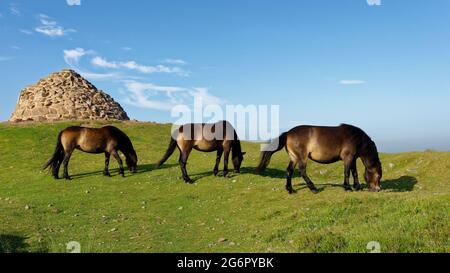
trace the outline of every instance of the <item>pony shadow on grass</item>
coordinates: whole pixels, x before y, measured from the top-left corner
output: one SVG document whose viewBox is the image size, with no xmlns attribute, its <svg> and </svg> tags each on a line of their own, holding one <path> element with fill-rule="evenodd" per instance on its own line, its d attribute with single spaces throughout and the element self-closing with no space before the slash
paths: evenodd
<svg viewBox="0 0 450 273">
<path fill-rule="evenodd" d="M 286 178 L 286 170 L 282 170 L 278 169 L 268 168 L 262 172 L 258 172 L 256 167 L 245 167 L 241 168 L 241 173 L 246 173 L 259 175 L 263 177 L 277 178 L 284 179 Z"/>
<path fill-rule="evenodd" d="M 176 163 L 172 164 L 166 164 L 157 168 L 157 164 L 150 164 L 138 165 L 138 168 L 137 173 L 143 173 L 152 171 L 156 170 L 173 168 L 174 167 L 179 166 L 179 164 L 175 164 Z"/>
<path fill-rule="evenodd" d="M 103 174 L 103 169 L 98 171 L 71 175 L 72 180 L 95 176 L 102 176 Z M 157 170 L 156 165 L 157 164 L 144 164 L 142 165 L 138 165 L 136 174 L 139 174 L 149 172 L 155 170 Z M 113 168 L 115 169 L 110 169 L 111 176 L 118 176 L 119 174 L 119 169 L 117 168 Z M 159 169 L 164 169 L 171 168 L 175 166 L 180 166 L 177 164 L 167 164 L 165 165 L 160 167 Z M 125 177 L 134 175 L 129 173 L 130 172 L 125 171 Z"/>
<path fill-rule="evenodd" d="M 207 171 L 205 172 L 197 173 L 193 173 L 190 175 L 192 180 L 194 184 L 207 177 L 215 177 L 213 171 Z M 224 178 L 223 176 L 223 172 L 221 171 L 218 172 L 220 173 L 216 176 L 223 179 L 232 179 L 237 175 L 239 175 L 230 170 L 230 171 L 227 178 Z M 181 176 L 181 172 L 180 170 L 180 174 Z"/>
<path fill-rule="evenodd" d="M 27 248 L 28 250 L 29 245 L 25 242 L 26 238 L 20 236 L 10 235 L 0 235 L 0 253 L 24 253 L 28 252 Z"/>
<path fill-rule="evenodd" d="M 205 171 L 207 172 L 198 173 L 194 173 L 190 175 L 193 182 L 193 183 L 197 183 L 200 180 L 207 177 L 214 177 L 214 175 L 213 171 Z M 232 173 L 229 173 L 230 177 L 231 177 Z M 219 174 L 218 177 L 222 175 L 220 174 Z M 180 174 L 181 176 L 181 171 Z"/>
<path fill-rule="evenodd" d="M 286 178 L 287 172 L 279 169 L 267 168 L 262 172 L 258 172 L 257 168 L 255 167 L 246 167 L 241 169 L 243 174 L 244 173 L 249 173 L 258 175 L 264 177 L 280 179 L 283 179 L 284 182 L 286 182 Z M 301 191 L 304 190 L 309 190 L 309 189 L 303 179 L 297 175 L 293 177 L 293 183 L 296 188 L 295 187 L 295 192 Z M 339 188 L 339 185 L 329 184 L 318 184 L 317 191 L 318 189 L 318 193 L 322 192 L 328 186 L 332 186 L 330 187 L 338 186 Z M 298 179 L 300 180 L 295 180 Z"/>
<path fill-rule="evenodd" d="M 415 177 L 407 176 L 403 176 L 397 179 L 385 180 L 381 182 L 382 191 L 389 192 L 409 192 L 413 191 L 415 186 L 419 182 Z M 317 188 L 319 192 L 321 192 L 330 187 L 331 188 L 335 187 L 340 188 L 344 188 L 343 184 L 336 182 L 338 183 L 316 183 Z M 308 188 L 304 183 L 300 183 L 296 190 L 307 190 Z M 366 182 L 361 184 L 364 191 L 368 191 L 369 187 Z"/>
<path fill-rule="evenodd" d="M 382 190 L 390 192 L 408 192 L 413 191 L 415 186 L 418 182 L 417 178 L 410 176 L 403 176 L 397 179 L 385 180 L 381 182 Z M 260 173 L 257 172 L 257 168 L 253 167 L 246 167 L 241 169 L 243 173 L 251 173 L 266 177 L 284 179 L 286 178 L 286 171 L 275 169 L 267 168 L 264 172 Z M 337 182 L 335 183 L 316 183 L 319 193 L 329 187 L 333 187 L 344 188 L 342 183 Z M 303 180 L 301 179 L 297 185 L 296 190 L 303 190 L 308 189 Z M 366 183 L 362 183 L 363 189 L 365 190 L 369 189 Z M 293 182 L 295 183 L 295 179 Z"/>
<path fill-rule="evenodd" d="M 410 176 L 403 176 L 397 179 L 385 180 L 381 182 L 382 188 L 384 190 L 386 190 L 392 192 L 409 192 L 413 191 L 415 186 L 418 182 L 417 178 Z"/>
<path fill-rule="evenodd" d="M 226 178 L 223 177 L 223 170 L 219 170 L 219 172 L 217 176 L 216 177 L 224 179 L 226 181 L 225 179 L 232 179 L 242 174 L 252 173 L 256 173 L 256 168 L 246 167 L 240 169 L 240 173 L 235 173 L 233 169 L 229 169 L 228 177 Z M 200 180 L 207 177 L 215 177 L 213 171 L 211 170 L 212 171 L 207 171 L 199 173 L 193 173 L 190 175 L 194 183 L 196 183 Z M 279 170 L 271 169 L 275 172 Z M 179 166 L 178 164 L 174 164 L 175 166 Z M 181 176 L 181 172 L 180 170 L 180 174 Z M 170 165 L 168 168 L 171 167 Z M 280 178 L 282 177 L 281 175 Z"/>
</svg>

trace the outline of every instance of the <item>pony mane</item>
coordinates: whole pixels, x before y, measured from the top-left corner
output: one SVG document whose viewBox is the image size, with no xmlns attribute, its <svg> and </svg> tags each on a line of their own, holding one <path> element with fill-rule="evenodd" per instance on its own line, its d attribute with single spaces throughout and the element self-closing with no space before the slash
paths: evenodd
<svg viewBox="0 0 450 273">
<path fill-rule="evenodd" d="M 234 158 L 236 156 L 240 156 L 242 154 L 242 150 L 240 140 L 234 140 L 232 146 L 232 157 Z"/>
<path fill-rule="evenodd" d="M 130 139 L 124 132 L 117 128 L 112 126 L 107 126 L 107 128 L 113 132 L 116 137 L 118 137 L 120 147 L 119 145 L 119 147 L 126 156 L 128 156 L 128 153 L 134 153 L 135 155 L 135 151 L 134 148 Z"/>
<path fill-rule="evenodd" d="M 368 136 L 366 132 L 365 132 L 361 129 L 355 126 L 346 124 L 341 124 L 340 126 L 345 128 L 350 132 L 351 136 L 350 136 L 360 149 L 360 153 L 365 157 L 366 157 L 370 164 L 375 164 L 379 162 L 380 161 L 377 148 L 375 142 Z"/>
<path fill-rule="evenodd" d="M 379 163 L 380 161 L 377 148 L 375 143 L 371 138 L 367 136 L 367 138 L 364 138 L 363 142 L 362 149 L 361 153 L 366 156 L 367 160 L 368 160 L 370 165 L 373 165 Z"/>
<path fill-rule="evenodd" d="M 236 132 L 234 132 L 234 139 L 232 143 L 232 148 L 231 150 L 232 154 L 232 158 L 235 158 L 237 156 L 242 156 L 242 150 L 241 143 L 238 137 Z"/>
</svg>

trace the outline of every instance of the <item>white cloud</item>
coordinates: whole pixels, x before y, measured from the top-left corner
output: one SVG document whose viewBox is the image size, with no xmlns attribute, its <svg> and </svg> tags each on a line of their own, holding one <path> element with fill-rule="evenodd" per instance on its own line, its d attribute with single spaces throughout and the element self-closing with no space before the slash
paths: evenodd
<svg viewBox="0 0 450 273">
<path fill-rule="evenodd" d="M 195 98 L 201 98 L 204 104 L 208 105 L 213 104 L 218 105 L 222 104 L 221 99 L 210 94 L 207 88 L 188 88 L 168 86 L 160 86 L 150 83 L 146 83 L 135 81 L 124 81 L 124 85 L 128 93 L 123 101 L 127 104 L 142 108 L 169 111 L 174 107 L 181 104 L 192 105 Z"/>
<path fill-rule="evenodd" d="M 80 6 L 81 4 L 81 0 L 66 0 L 67 4 L 70 6 Z"/>
<path fill-rule="evenodd" d="M 126 88 L 129 93 L 125 99 L 125 103 L 138 107 L 143 108 L 160 110 L 169 111 L 176 105 L 180 104 L 184 101 L 178 96 L 189 92 L 190 91 L 184 88 L 165 86 L 158 86 L 151 83 L 143 83 L 135 81 L 125 81 L 124 84 Z"/>
<path fill-rule="evenodd" d="M 148 66 L 140 64 L 134 61 L 118 62 L 113 61 L 109 61 L 100 57 L 96 57 L 91 60 L 91 64 L 98 67 L 116 69 L 123 68 L 137 71 L 144 74 L 164 73 L 169 74 L 177 74 L 183 76 L 189 76 L 188 72 L 185 71 L 178 67 L 170 67 L 162 65 L 152 66 Z"/>
<path fill-rule="evenodd" d="M 76 30 L 72 29 L 65 29 L 61 26 L 55 21 L 54 21 L 48 16 L 44 14 L 41 14 L 38 16 L 41 23 L 41 25 L 35 28 L 35 32 L 41 33 L 50 37 L 55 37 L 62 36 L 66 35 L 71 32 L 76 32 Z"/>
<path fill-rule="evenodd" d="M 368 5 L 371 6 L 380 6 L 381 4 L 381 0 L 366 0 Z"/>
<path fill-rule="evenodd" d="M 91 79 L 98 80 L 117 79 L 121 76 L 116 73 L 95 73 L 84 69 L 78 64 L 83 56 L 95 54 L 95 52 L 91 50 L 86 50 L 82 48 L 76 48 L 74 49 L 63 50 L 64 56 L 64 60 L 71 68 L 76 70 L 79 74 L 86 78 Z"/>
<path fill-rule="evenodd" d="M 34 33 L 32 31 L 24 29 L 19 29 L 20 32 L 27 35 L 31 35 Z"/>
<path fill-rule="evenodd" d="M 217 97 L 210 94 L 208 89 L 206 88 L 193 88 L 193 89 L 190 93 L 192 97 L 201 99 L 204 104 L 207 105 L 220 105 L 224 103 L 225 102 L 221 99 Z"/>
<path fill-rule="evenodd" d="M 362 80 L 342 80 L 341 79 L 340 84 L 345 85 L 356 85 L 365 84 L 366 82 Z"/>
<path fill-rule="evenodd" d="M 95 73 L 81 69 L 82 68 L 76 68 L 74 67 L 80 75 L 88 79 L 97 80 L 104 80 L 115 79 L 119 78 L 119 75 L 115 73 Z"/>
<path fill-rule="evenodd" d="M 109 62 L 106 60 L 102 58 L 97 56 L 91 60 L 91 64 L 95 66 L 106 68 L 118 68 L 118 66 L 117 64 L 113 62 Z"/>
<path fill-rule="evenodd" d="M 86 52 L 83 48 L 76 48 L 74 49 L 68 50 L 64 50 L 64 59 L 67 64 L 72 65 L 70 66 L 78 65 L 80 58 L 87 54 L 87 50 Z"/>
<path fill-rule="evenodd" d="M 125 51 L 129 51 L 133 49 L 130 47 L 122 47 L 121 49 Z"/>
<path fill-rule="evenodd" d="M 187 73 L 185 72 L 181 69 L 177 67 L 169 67 L 162 65 L 152 66 L 148 66 L 139 64 L 134 61 L 130 61 L 126 62 L 120 63 L 120 66 L 131 70 L 135 70 L 141 73 L 147 74 L 158 73 L 172 73 L 187 76 Z"/>
<path fill-rule="evenodd" d="M 186 61 L 179 59 L 166 59 L 162 62 L 165 63 L 169 64 L 182 65 L 186 65 L 187 63 Z"/>
<path fill-rule="evenodd" d="M 18 46 L 11 46 L 12 49 L 16 50 L 20 50 L 22 48 Z"/>
<path fill-rule="evenodd" d="M 75 48 L 69 49 L 63 51 L 64 55 L 64 59 L 66 63 L 84 77 L 96 80 L 107 80 L 121 83 L 126 91 L 125 94 L 124 103 L 142 108 L 169 111 L 178 105 L 188 105 L 192 106 L 195 99 L 201 99 L 205 105 L 222 105 L 224 102 L 219 98 L 209 93 L 208 88 L 188 88 L 172 86 L 162 86 L 151 83 L 142 82 L 143 79 L 118 72 L 97 73 L 84 69 L 80 64 L 82 58 L 89 55 L 94 55 L 90 62 L 91 65 L 107 69 L 115 69 L 123 68 L 144 73 L 182 73 L 176 68 L 161 66 L 143 66 L 133 61 L 125 62 L 121 62 L 109 61 L 97 55 L 94 51 L 81 48 Z"/>
<path fill-rule="evenodd" d="M 190 90 L 185 88 L 180 87 L 162 86 L 155 85 L 151 83 L 145 83 L 134 81 L 124 81 L 125 85 L 128 89 L 129 90 L 134 92 L 145 91 L 150 91 L 165 92 L 169 93 L 180 92 L 184 92 Z"/>
</svg>

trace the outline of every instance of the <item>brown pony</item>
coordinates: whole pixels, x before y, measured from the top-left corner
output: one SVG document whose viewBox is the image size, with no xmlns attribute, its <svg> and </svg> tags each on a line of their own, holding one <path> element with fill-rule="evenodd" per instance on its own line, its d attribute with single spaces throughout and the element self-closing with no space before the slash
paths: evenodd
<svg viewBox="0 0 450 273">
<path fill-rule="evenodd" d="M 168 149 L 163 157 L 157 164 L 157 168 L 164 164 L 173 153 L 178 146 L 180 152 L 179 163 L 182 171 L 184 182 L 192 184 L 193 182 L 188 176 L 186 168 L 187 161 L 192 149 L 204 152 L 210 152 L 217 151 L 216 163 L 213 171 L 215 176 L 217 176 L 219 171 L 219 166 L 223 153 L 224 155 L 224 165 L 223 176 L 228 177 L 228 164 L 230 152 L 232 153 L 232 159 L 235 173 L 239 173 L 244 154 L 242 151 L 240 141 L 232 125 L 226 121 L 221 121 L 213 124 L 187 124 L 180 127 L 173 132 Z"/>
<path fill-rule="evenodd" d="M 117 128 L 112 126 L 107 126 L 99 129 L 79 127 L 70 127 L 60 132 L 58 138 L 56 148 L 52 157 L 45 166 L 44 169 L 50 168 L 55 179 L 59 179 L 59 170 L 62 163 L 64 163 L 64 179 L 71 180 L 68 171 L 68 164 L 74 150 L 77 149 L 87 153 L 97 154 L 104 153 L 106 158 L 105 163 L 104 176 L 110 176 L 109 169 L 109 163 L 111 154 L 118 162 L 120 169 L 119 174 L 124 178 L 124 171 L 123 164 L 118 152 L 120 151 L 125 155 L 128 168 L 132 172 L 136 172 L 138 158 L 131 142 L 128 136 L 123 132 Z"/>
<path fill-rule="evenodd" d="M 381 187 L 380 183 L 382 176 L 382 166 L 378 154 L 376 145 L 366 133 L 360 129 L 350 125 L 343 124 L 337 127 L 301 126 L 294 128 L 288 132 L 283 134 L 269 145 L 268 149 L 261 154 L 261 161 L 258 168 L 259 172 L 265 170 L 268 165 L 273 154 L 285 147 L 290 157 L 290 161 L 287 171 L 287 183 L 286 188 L 291 194 L 295 192 L 292 187 L 292 178 L 295 167 L 299 167 L 300 176 L 304 178 L 308 186 L 313 193 L 318 193 L 317 189 L 306 173 L 307 162 L 308 158 L 316 162 L 323 164 L 330 164 L 341 160 L 344 161 L 345 171 L 344 189 L 348 191 L 353 191 L 349 183 L 350 172 L 352 172 L 355 190 L 362 190 L 358 177 L 356 161 L 360 157 L 365 167 L 365 173 L 364 178 L 370 187 L 371 191 L 380 191 Z"/>
</svg>

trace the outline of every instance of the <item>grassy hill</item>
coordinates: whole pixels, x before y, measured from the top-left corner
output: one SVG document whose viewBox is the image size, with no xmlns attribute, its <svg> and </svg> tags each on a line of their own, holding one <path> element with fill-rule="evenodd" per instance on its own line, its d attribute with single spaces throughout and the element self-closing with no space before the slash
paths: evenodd
<svg viewBox="0 0 450 273">
<path fill-rule="evenodd" d="M 73 241 L 81 242 L 81 252 L 369 252 L 366 248 L 369 241 L 379 241 L 382 252 L 450 252 L 450 153 L 426 152 L 422 153 L 382 154 L 381 158 L 384 165 L 383 193 L 360 192 L 347 194 L 342 188 L 343 168 L 341 163 L 326 166 L 310 163 L 308 170 L 311 177 L 321 191 L 318 195 L 313 195 L 296 175 L 294 187 L 300 191 L 297 195 L 287 195 L 284 174 L 289 159 L 284 151 L 275 155 L 267 173 L 262 176 L 253 173 L 259 157 L 259 144 L 243 143 L 247 155 L 243 165 L 243 173 L 228 179 L 212 176 L 215 154 L 193 152 L 188 164 L 188 172 L 196 182 L 193 186 L 184 184 L 177 162 L 178 151 L 167 163 L 163 169 L 153 170 L 153 164 L 161 157 L 168 145 L 170 126 L 145 123 L 120 123 L 114 124 L 128 133 L 135 145 L 140 161 L 139 173 L 118 177 L 117 162 L 111 160 L 112 178 L 102 177 L 104 156 L 75 152 L 68 170 L 74 179 L 70 182 L 53 180 L 41 167 L 52 154 L 58 132 L 68 126 L 80 123 L 0 125 L 0 252 L 66 252 L 66 243 Z M 364 169 L 359 162 L 360 179 Z"/>
</svg>

